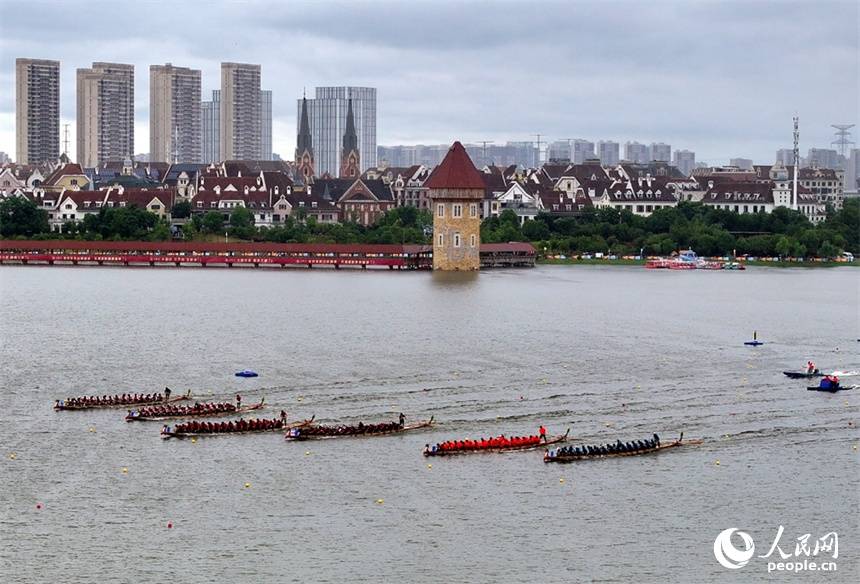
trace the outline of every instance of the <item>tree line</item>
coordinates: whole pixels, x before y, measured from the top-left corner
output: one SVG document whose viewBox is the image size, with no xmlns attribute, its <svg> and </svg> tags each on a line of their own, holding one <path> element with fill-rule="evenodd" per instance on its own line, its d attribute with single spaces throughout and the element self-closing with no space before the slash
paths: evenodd
<svg viewBox="0 0 860 584">
<path fill-rule="evenodd" d="M 676 250 L 691 248 L 701 256 L 739 255 L 836 257 L 842 250 L 860 254 L 860 200 L 848 199 L 840 211 L 829 210 L 826 219 L 815 226 L 800 212 L 780 207 L 769 213 L 739 214 L 693 202 L 681 202 L 675 207 L 661 209 L 646 217 L 610 208 L 588 210 L 577 216 L 557 216 L 542 212 L 522 225 L 514 211 L 505 210 L 499 216 L 485 219 L 481 226 L 481 241 L 485 243 L 530 241 L 534 243 L 540 252 L 564 254 L 594 253 L 667 255 Z M 138 207 L 103 208 L 97 213 L 87 215 L 81 223 L 65 223 L 62 233 L 51 232 L 46 211 L 23 197 L 9 197 L 0 201 L 0 236 L 7 238 L 73 238 L 85 240 L 165 240 L 175 237 L 191 240 L 204 240 L 227 235 L 234 239 L 288 243 L 369 243 L 430 244 L 432 231 L 432 218 L 429 212 L 411 207 L 401 207 L 388 211 L 374 225 L 367 227 L 351 222 L 332 224 L 320 223 L 304 209 L 299 209 L 281 225 L 267 228 L 255 227 L 252 212 L 244 208 L 233 209 L 226 223 L 222 212 L 214 211 L 192 215 L 188 202 L 179 202 L 172 210 L 172 218 L 186 220 L 176 235 L 167 220 Z"/>
</svg>

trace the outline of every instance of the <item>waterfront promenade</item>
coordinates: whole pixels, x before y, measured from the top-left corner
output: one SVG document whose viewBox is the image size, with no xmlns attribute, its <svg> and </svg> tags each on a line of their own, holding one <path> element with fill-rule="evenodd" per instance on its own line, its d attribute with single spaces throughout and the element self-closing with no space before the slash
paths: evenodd
<svg viewBox="0 0 860 584">
<path fill-rule="evenodd" d="M 63 240 L 0 240 L 0 264 L 45 265 L 58 265 L 211 267 L 280 267 L 385 268 L 392 270 L 432 270 L 432 247 L 427 245 L 403 244 L 237 243 L 166 242 L 118 242 Z M 481 245 L 481 267 L 534 267 L 536 250 L 529 243 L 504 243 Z"/>
</svg>

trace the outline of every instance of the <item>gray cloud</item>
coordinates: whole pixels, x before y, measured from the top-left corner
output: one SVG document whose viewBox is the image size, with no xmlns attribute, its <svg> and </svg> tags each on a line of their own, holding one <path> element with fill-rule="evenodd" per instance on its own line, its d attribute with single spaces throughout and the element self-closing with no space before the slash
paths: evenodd
<svg viewBox="0 0 860 584">
<path fill-rule="evenodd" d="M 802 148 L 827 147 L 832 139 L 830 123 L 858 121 L 858 3 L 851 1 L 823 2 L 584 1 L 570 2 L 192 2 L 58 2 L 0 0 L 0 84 L 13 89 L 15 56 L 54 58 L 62 60 L 62 111 L 65 122 L 74 117 L 74 71 L 98 59 L 136 64 L 137 151 L 148 151 L 148 65 L 167 62 L 203 69 L 205 94 L 219 85 L 220 61 L 236 60 L 263 64 L 263 86 L 274 90 L 275 150 L 289 159 L 295 143 L 295 100 L 305 87 L 333 84 L 373 85 L 379 88 L 379 140 L 382 144 L 447 142 L 451 140 L 526 140 L 539 131 L 545 139 L 572 138 L 659 141 L 696 151 L 699 159 L 724 162 L 733 155 L 771 161 L 775 149 L 790 144 L 792 115 L 802 116 Z M 13 151 L 14 91 L 0 91 L 0 150 Z"/>
</svg>

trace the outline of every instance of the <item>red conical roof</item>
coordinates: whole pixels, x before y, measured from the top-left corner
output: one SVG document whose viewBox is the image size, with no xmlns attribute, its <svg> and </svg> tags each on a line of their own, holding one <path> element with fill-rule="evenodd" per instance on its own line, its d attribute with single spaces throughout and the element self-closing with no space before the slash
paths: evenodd
<svg viewBox="0 0 860 584">
<path fill-rule="evenodd" d="M 484 189 L 485 185 L 480 172 L 475 167 L 462 144 L 457 140 L 449 150 L 442 162 L 433 172 L 424 185 L 431 189 Z"/>
</svg>

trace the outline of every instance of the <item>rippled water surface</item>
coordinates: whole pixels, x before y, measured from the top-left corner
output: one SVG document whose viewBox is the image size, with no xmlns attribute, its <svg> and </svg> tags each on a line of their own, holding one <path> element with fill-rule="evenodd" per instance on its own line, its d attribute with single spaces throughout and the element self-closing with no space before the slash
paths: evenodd
<svg viewBox="0 0 860 584">
<path fill-rule="evenodd" d="M 790 381 L 780 373 L 813 359 L 823 368 L 858 369 L 858 272 L 850 268 L 815 270 L 754 268 L 742 273 L 648 271 L 640 268 L 551 267 L 454 276 L 379 272 L 3 267 L 0 271 L 0 582 L 15 582 L 642 582 L 859 581 L 858 414 L 860 390 L 833 395 L 805 391 L 806 381 Z M 330 422 L 435 417 L 440 425 L 431 431 L 392 437 L 288 444 L 277 434 L 162 442 L 157 423 L 126 424 L 120 411 L 52 412 L 52 399 L 74 394 L 161 390 L 166 385 L 212 399 L 242 392 L 247 403 L 264 395 L 272 410 Z M 539 451 L 429 460 L 420 455 L 425 442 L 470 436 L 533 433 L 540 423 L 588 443 L 674 435 L 705 438 L 705 444 L 648 456 L 546 466 Z M 764 558 L 734 572 L 723 568 L 713 558 L 714 537 L 725 528 L 738 527 L 755 537 L 757 552 L 766 553 L 781 524 L 785 551 L 799 535 L 839 532 L 838 572 L 829 574 L 768 575 Z M 753 349 L 742 345 L 755 328 L 767 344 Z M 248 367 L 261 372 L 257 379 L 236 379 L 231 373 Z"/>
</svg>

